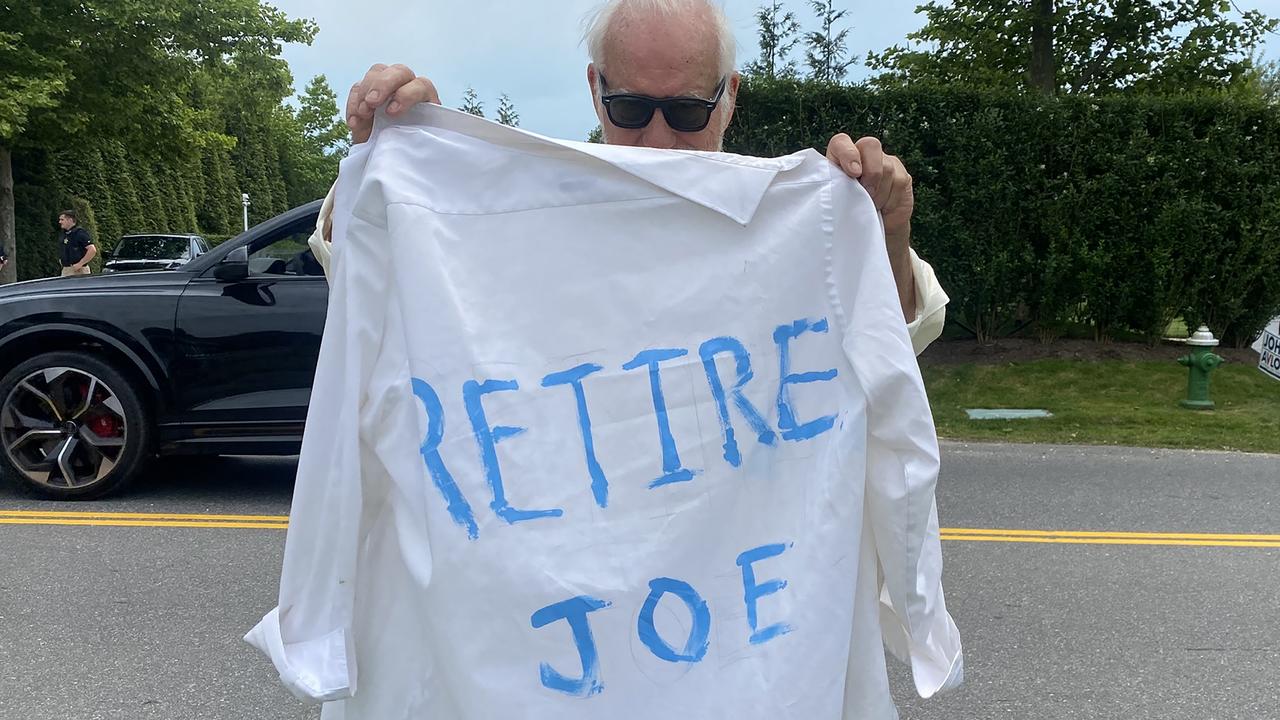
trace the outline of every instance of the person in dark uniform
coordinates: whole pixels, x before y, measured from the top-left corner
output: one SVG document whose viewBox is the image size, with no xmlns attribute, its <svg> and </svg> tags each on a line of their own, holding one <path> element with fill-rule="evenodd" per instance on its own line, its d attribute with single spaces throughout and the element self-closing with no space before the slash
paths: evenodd
<svg viewBox="0 0 1280 720">
<path fill-rule="evenodd" d="M 97 254 L 97 249 L 87 231 L 78 224 L 78 219 L 74 211 L 66 210 L 59 213 L 58 222 L 63 231 L 60 237 L 62 276 L 90 275 L 91 271 L 88 265 Z"/>
</svg>

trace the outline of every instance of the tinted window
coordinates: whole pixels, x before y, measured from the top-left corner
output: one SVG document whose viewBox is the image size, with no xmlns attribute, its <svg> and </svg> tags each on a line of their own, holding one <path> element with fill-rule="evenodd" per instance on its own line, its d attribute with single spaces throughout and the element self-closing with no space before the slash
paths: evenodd
<svg viewBox="0 0 1280 720">
<path fill-rule="evenodd" d="M 312 254 L 308 242 L 310 236 L 314 231 L 313 221 L 285 232 L 278 236 L 265 240 L 255 248 L 251 247 L 249 263 L 252 275 L 288 275 L 323 276 L 323 269 Z"/>
<path fill-rule="evenodd" d="M 189 240 L 183 237 L 145 236 L 130 236 L 122 239 L 114 254 L 114 258 L 122 260 L 175 259 L 186 258 L 189 253 Z"/>
</svg>

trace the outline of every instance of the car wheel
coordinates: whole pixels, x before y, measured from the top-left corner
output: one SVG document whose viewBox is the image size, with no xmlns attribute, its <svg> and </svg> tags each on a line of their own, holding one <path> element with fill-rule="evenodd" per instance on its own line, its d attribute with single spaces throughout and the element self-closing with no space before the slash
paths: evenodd
<svg viewBox="0 0 1280 720">
<path fill-rule="evenodd" d="M 152 430 L 150 414 L 136 386 L 110 365 L 90 355 L 78 352 L 56 352 L 38 356 L 22 363 L 0 379 L 0 468 L 37 493 L 55 499 L 90 499 L 118 490 L 137 474 L 151 455 Z"/>
</svg>

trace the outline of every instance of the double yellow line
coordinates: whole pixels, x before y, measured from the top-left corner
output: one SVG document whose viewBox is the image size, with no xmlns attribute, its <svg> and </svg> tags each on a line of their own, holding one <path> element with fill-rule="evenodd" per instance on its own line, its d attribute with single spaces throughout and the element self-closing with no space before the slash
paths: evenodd
<svg viewBox="0 0 1280 720">
<path fill-rule="evenodd" d="M 1137 545 L 1184 546 L 1261 548 L 1280 548 L 1280 535 L 1134 532 L 1022 530 L 1014 529 L 986 529 L 942 528 L 941 539 L 949 541 L 1068 544 Z"/>
<path fill-rule="evenodd" d="M 942 528 L 940 537 L 945 541 L 1019 543 L 1185 546 L 1259 548 L 1280 548 L 1280 535 L 1085 531 L 1064 531 L 1013 529 Z M 237 515 L 149 513 L 41 511 L 0 510 L 0 525 L 30 525 L 250 529 L 287 530 L 288 515 Z"/>
<path fill-rule="evenodd" d="M 0 510 L 0 525 L 52 525 L 75 526 L 143 527 L 198 528 L 264 529 L 283 530 L 288 528 L 288 516 L 188 514 L 153 513 L 89 512 L 57 512 Z"/>
</svg>

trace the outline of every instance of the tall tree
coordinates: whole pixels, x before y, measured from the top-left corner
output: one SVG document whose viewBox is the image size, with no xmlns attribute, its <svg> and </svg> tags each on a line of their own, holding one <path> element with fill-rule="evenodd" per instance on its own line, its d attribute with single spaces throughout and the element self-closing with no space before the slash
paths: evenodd
<svg viewBox="0 0 1280 720">
<path fill-rule="evenodd" d="M 1047 91 L 1051 80 L 1055 91 L 1076 94 L 1101 94 L 1129 90 L 1168 92 L 1237 86 L 1247 81 L 1253 66 L 1252 54 L 1267 33 L 1275 30 L 1278 22 L 1255 10 L 1237 11 L 1231 2 L 1214 0 L 953 0 L 943 3 L 935 0 L 916 9 L 927 17 L 923 29 L 908 36 L 911 46 L 897 46 L 869 57 L 869 66 L 886 71 L 878 80 L 883 83 L 923 80 L 1016 88 L 1031 86 Z M 1045 55 L 1052 52 L 1052 64 Z"/>
<path fill-rule="evenodd" d="M 1031 86 L 1046 95 L 1054 95 L 1057 90 L 1057 69 L 1053 45 L 1054 15 L 1054 0 L 1031 0 L 1031 52 L 1029 78 Z"/>
<path fill-rule="evenodd" d="M 799 42 L 800 25 L 792 11 L 784 11 L 780 0 L 773 0 L 769 4 L 760 6 L 756 13 L 758 38 L 760 49 L 760 56 L 744 68 L 747 74 L 765 78 L 792 78 L 797 74 L 795 61 L 791 57 L 791 53 Z"/>
<path fill-rule="evenodd" d="M 337 102 L 337 96 L 328 83 L 325 75 L 321 74 L 312 78 L 299 100 L 300 107 L 297 112 L 297 118 L 307 139 L 317 151 L 326 155 L 345 152 L 349 145 L 350 139 L 349 128 L 341 118 Z"/>
<path fill-rule="evenodd" d="M 519 127 L 519 116 L 509 96 L 505 93 L 500 96 L 497 119 L 500 124 L 515 127 Z"/>
<path fill-rule="evenodd" d="M 1249 84 L 1254 91 L 1265 100 L 1273 104 L 1280 104 L 1280 61 L 1271 61 L 1258 64 Z"/>
<path fill-rule="evenodd" d="M 198 106 L 208 108 L 205 130 L 234 140 L 229 155 L 235 180 L 233 220 L 240 217 L 239 197 L 242 192 L 250 195 L 250 223 L 260 222 L 298 203 L 315 199 L 314 190 L 299 191 L 300 186 L 312 187 L 316 182 L 315 173 L 305 159 L 304 131 L 293 110 L 281 102 L 292 94 L 293 79 L 287 64 L 275 54 L 239 53 L 226 62 L 204 70 L 199 77 L 202 94 Z M 240 229 L 240 222 L 233 222 L 234 229 Z"/>
<path fill-rule="evenodd" d="M 482 102 L 473 88 L 468 86 L 465 91 L 463 97 L 463 102 L 459 109 L 467 113 L 481 117 L 485 117 Z"/>
<path fill-rule="evenodd" d="M 324 196 L 337 174 L 339 164 L 347 149 L 350 137 L 347 125 L 340 119 L 336 95 L 322 74 L 311 79 L 299 101 L 297 112 L 279 112 L 275 133 L 284 141 L 283 167 L 287 189 L 288 205 L 295 206 Z"/>
<path fill-rule="evenodd" d="M 835 83 L 843 81 L 847 74 L 848 69 L 856 60 L 856 56 L 848 54 L 847 43 L 848 27 L 835 32 L 835 26 L 847 13 L 846 9 L 835 10 L 835 0 L 809 0 L 811 8 L 819 20 L 820 30 L 806 33 L 805 40 L 807 48 L 805 62 L 809 70 L 809 79 L 820 82 Z"/>
<path fill-rule="evenodd" d="M 0 253 L 7 255 L 8 261 L 0 270 L 0 284 L 12 282 L 17 278 L 16 269 L 18 248 L 16 246 L 16 226 L 15 189 L 10 150 L 0 145 Z M 10 268 L 11 263 L 14 267 Z"/>
<path fill-rule="evenodd" d="M 38 52 L 27 37 L 30 33 L 0 31 L 0 140 L 11 141 L 26 129 L 31 115 L 38 111 L 56 106 L 72 77 L 64 62 L 52 54 Z M 5 6 L 0 8 L 0 19 L 19 21 L 17 9 Z M 6 22 L 4 27 L 18 28 Z"/>
<path fill-rule="evenodd" d="M 28 147 L 50 151 L 85 144 L 89 138 L 115 138 L 137 148 L 181 147 L 195 139 L 195 112 L 186 99 L 192 76 L 201 67 L 238 53 L 278 55 L 281 42 L 309 42 L 315 31 L 310 22 L 289 20 L 282 12 L 257 0 L 220 0 L 176 4 L 168 0 L 43 0 L 0 4 L 0 140 L 0 178 L 13 177 L 13 153 Z M 0 181 L 0 244 L 15 251 L 13 191 Z M 5 271 L 5 280 L 13 278 L 18 265 L 13 261 Z"/>
</svg>

